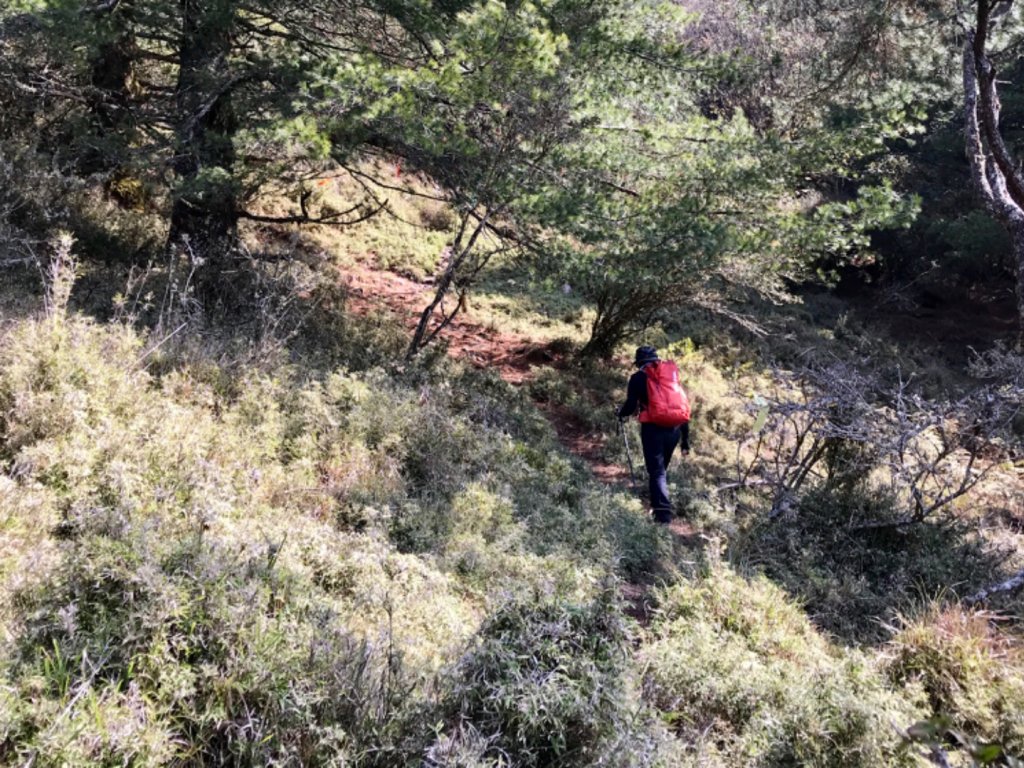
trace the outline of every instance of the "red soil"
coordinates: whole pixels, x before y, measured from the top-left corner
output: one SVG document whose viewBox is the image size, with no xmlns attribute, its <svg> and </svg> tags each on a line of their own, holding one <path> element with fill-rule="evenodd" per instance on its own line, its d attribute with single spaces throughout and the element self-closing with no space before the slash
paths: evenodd
<svg viewBox="0 0 1024 768">
<path fill-rule="evenodd" d="M 481 326 L 465 313 L 460 313 L 442 333 L 449 355 L 477 367 L 494 370 L 507 382 L 517 386 L 528 384 L 540 369 L 563 363 L 562 357 L 548 348 L 520 335 Z M 367 314 L 383 305 L 411 330 L 415 328 L 421 313 L 433 297 L 433 287 L 392 273 L 360 266 L 347 273 L 348 307 L 357 314 Z M 551 422 L 560 440 L 569 451 L 585 460 L 598 478 L 605 482 L 624 484 L 630 475 L 624 467 L 603 460 L 603 437 L 589 428 L 566 408 L 551 402 L 538 402 L 537 406 Z"/>
<path fill-rule="evenodd" d="M 478 367 L 493 369 L 506 381 L 517 386 L 527 385 L 539 369 L 564 364 L 564 359 L 549 348 L 519 335 L 481 326 L 463 312 L 442 333 L 449 355 Z M 358 314 L 368 314 L 383 305 L 412 331 L 433 295 L 432 287 L 389 272 L 375 270 L 362 266 L 349 272 L 345 280 L 348 290 L 348 308 Z M 604 460 L 603 436 L 593 431 L 567 408 L 552 402 L 536 402 L 537 407 L 548 418 L 564 447 L 587 462 L 595 477 L 605 483 L 625 486 L 629 481 L 629 471 L 624 467 Z M 620 586 L 626 612 L 644 627 L 650 623 L 653 609 L 649 596 L 650 588 L 643 584 L 624 583 Z M 677 518 L 667 526 L 681 544 L 692 544 L 700 536 L 690 523 Z"/>
</svg>

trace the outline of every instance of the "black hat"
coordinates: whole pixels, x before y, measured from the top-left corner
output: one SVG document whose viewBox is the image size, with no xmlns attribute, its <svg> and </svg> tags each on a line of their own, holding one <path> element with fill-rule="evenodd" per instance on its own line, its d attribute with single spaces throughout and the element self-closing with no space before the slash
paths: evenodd
<svg viewBox="0 0 1024 768">
<path fill-rule="evenodd" d="M 659 359 L 656 349 L 654 347 L 645 345 L 637 348 L 635 355 L 635 366 L 640 367 L 651 362 L 658 361 Z"/>
</svg>

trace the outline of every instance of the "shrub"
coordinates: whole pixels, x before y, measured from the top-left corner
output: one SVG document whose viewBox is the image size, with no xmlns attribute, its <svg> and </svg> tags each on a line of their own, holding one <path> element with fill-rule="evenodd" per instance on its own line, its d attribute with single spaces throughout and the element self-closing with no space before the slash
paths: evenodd
<svg viewBox="0 0 1024 768">
<path fill-rule="evenodd" d="M 431 231 L 450 233 L 456 230 L 458 222 L 455 212 L 447 206 L 437 203 L 426 203 L 419 208 L 419 215 L 422 225 Z"/>
<path fill-rule="evenodd" d="M 629 582 L 650 583 L 670 583 L 678 577 L 672 544 L 674 535 L 661 526 L 652 525 L 649 516 L 638 499 L 622 494 L 600 495 L 595 493 L 586 496 L 584 508 L 597 520 L 588 520 L 585 516 L 580 522 L 585 525 L 594 525 L 600 532 L 600 536 L 610 550 L 610 556 L 618 573 Z"/>
<path fill-rule="evenodd" d="M 75 318 L 24 323 L 0 346 L 0 400 L 3 416 L 3 458 L 13 471 L 0 482 L 0 518 L 6 547 L 0 553 L 2 652 L 0 696 L 18 701 L 0 717 L 0 755 L 13 761 L 49 765 L 200 763 L 248 765 L 288 762 L 315 765 L 337 761 L 390 766 L 403 734 L 415 732 L 402 713 L 420 706 L 423 678 L 454 656 L 455 648 L 477 624 L 476 612 L 458 595 L 450 579 L 424 561 L 395 554 L 379 537 L 338 532 L 317 501 L 324 495 L 311 468 L 328 463 L 337 445 L 366 445 L 350 435 L 338 403 L 358 412 L 360 386 L 344 377 L 329 385 L 336 407 L 311 410 L 309 437 L 292 430 L 296 410 L 319 402 L 253 373 L 241 388 L 209 386 L 183 369 L 154 380 L 139 368 L 140 339 L 123 328 L 103 327 Z M 388 437 L 363 434 L 369 444 Z"/>
<path fill-rule="evenodd" d="M 931 606 L 915 619 L 905 619 L 885 650 L 889 658 L 886 669 L 894 683 L 901 686 L 920 685 L 926 693 L 934 716 L 948 718 L 954 728 L 973 740 L 1000 743 L 1011 755 L 1024 756 L 1024 650 L 1017 639 L 993 627 L 990 615 L 951 608 Z"/>
<path fill-rule="evenodd" d="M 96 400 L 127 413 L 136 407 L 131 393 L 146 385 L 149 377 L 135 365 L 142 342 L 135 334 L 116 328 L 102 330 L 86 322 L 65 322 L 55 319 L 51 321 L 31 321 L 23 323 L 11 332 L 3 347 L 0 367 L 0 460 L 10 460 L 22 447 L 72 432 L 78 427 L 94 423 L 99 410 L 94 406 Z"/>
<path fill-rule="evenodd" d="M 4 760 L 70 765 L 185 762 L 256 764 L 280 762 L 396 765 L 427 750 L 423 724 L 431 722 L 428 684 L 478 626 L 488 594 L 530 605 L 530 595 L 553 595 L 522 620 L 525 638 L 568 662 L 565 692 L 539 687 L 566 716 L 552 754 L 570 765 L 575 743 L 589 755 L 613 728 L 620 707 L 603 692 L 622 691 L 626 664 L 617 608 L 585 602 L 602 574 L 624 553 L 631 574 L 652 571 L 660 555 L 636 508 L 588 491 L 587 474 L 559 450 L 549 427 L 523 396 L 493 377 L 436 363 L 399 372 L 344 370 L 303 380 L 291 365 L 265 369 L 216 360 L 216 350 L 182 346 L 184 354 L 143 356 L 144 338 L 125 328 L 59 315 L 20 324 L 0 344 L 0 459 L 11 472 L 0 476 L 0 521 L 7 546 L 0 554 L 0 624 L 5 642 L 0 690 L 18 703 L 0 722 Z M 536 709 L 520 724 L 511 710 L 490 711 L 478 701 L 482 723 L 506 719 L 509 730 L 532 739 L 524 754 L 547 754 L 547 715 Z M 473 660 L 501 651 L 488 634 Z M 658 740 L 646 732 L 635 736 L 639 754 Z M 499 611 L 489 632 L 497 634 L 509 611 Z"/>
<path fill-rule="evenodd" d="M 800 610 L 762 576 L 748 581 L 720 565 L 696 582 L 672 586 L 661 594 L 661 610 L 651 642 L 641 649 L 640 658 L 645 667 L 644 695 L 685 743 L 703 745 L 707 757 L 723 765 L 750 766 L 801 765 L 879 766 L 903 764 L 901 745 L 892 722 L 910 724 L 920 712 L 914 703 L 886 688 L 886 680 L 862 653 L 835 649 L 816 633 Z"/>
<path fill-rule="evenodd" d="M 590 603 L 576 604 L 546 596 L 511 601 L 491 615 L 480 629 L 475 645 L 457 664 L 443 704 L 449 729 L 461 728 L 463 736 L 474 734 L 480 757 L 494 759 L 501 755 L 514 766 L 583 766 L 596 764 L 619 731 L 627 727 L 627 637 L 623 620 L 611 589 L 607 589 Z"/>
<path fill-rule="evenodd" d="M 855 490 L 844 494 L 818 488 L 802 497 L 795 518 L 756 522 L 731 543 L 731 552 L 737 558 L 757 558 L 771 578 L 800 599 L 820 627 L 853 641 L 882 641 L 886 636 L 883 622 L 892 621 L 895 613 L 917 603 L 922 595 L 934 595 L 951 584 L 977 584 L 994 571 L 994 555 L 974 533 L 956 520 L 942 524 L 926 521 L 903 529 L 891 528 L 850 532 L 846 522 L 864 517 L 884 520 L 893 508 L 892 499 L 884 494 Z"/>
</svg>

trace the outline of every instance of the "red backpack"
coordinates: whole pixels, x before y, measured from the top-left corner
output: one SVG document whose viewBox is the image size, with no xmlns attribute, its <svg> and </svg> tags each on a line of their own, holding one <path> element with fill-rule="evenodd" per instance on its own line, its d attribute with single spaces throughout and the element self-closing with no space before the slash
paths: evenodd
<svg viewBox="0 0 1024 768">
<path fill-rule="evenodd" d="M 674 361 L 655 361 L 644 366 L 643 370 L 647 379 L 647 406 L 639 413 L 639 422 L 644 423 L 652 423 L 663 427 L 674 428 L 690 421 L 690 406 L 688 398 L 680 383 L 678 367 Z"/>
</svg>

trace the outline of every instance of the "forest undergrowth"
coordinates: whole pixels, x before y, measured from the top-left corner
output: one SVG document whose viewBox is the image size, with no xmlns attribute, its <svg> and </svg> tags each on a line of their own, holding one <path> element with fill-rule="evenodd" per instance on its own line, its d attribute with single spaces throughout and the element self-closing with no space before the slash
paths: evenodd
<svg viewBox="0 0 1024 768">
<path fill-rule="evenodd" d="M 759 415 L 745 405 L 772 376 L 710 325 L 689 324 L 686 338 L 667 328 L 656 339 L 682 366 L 695 403 L 694 453 L 674 467 L 672 488 L 680 515 L 698 534 L 684 538 L 652 524 L 628 484 L 599 482 L 585 461 L 568 451 L 538 405 L 553 404 L 597 442 L 601 462 L 623 465 L 623 448 L 610 426 L 610 403 L 622 395 L 625 367 L 553 365 L 541 355 L 519 384 L 437 352 L 400 364 L 407 330 L 388 310 L 348 312 L 332 278 L 293 281 L 291 298 L 305 307 L 288 336 L 234 331 L 200 320 L 183 296 L 152 331 L 141 330 L 126 313 L 100 322 L 74 309 L 71 254 L 53 273 L 42 306 L 25 312 L 23 295 L 9 297 L 0 348 L 0 762 L 9 765 L 689 766 L 924 765 L 939 748 L 957 765 L 1024 753 L 1024 662 L 1012 601 L 999 614 L 970 607 L 957 599 L 1011 571 L 1020 528 L 993 523 L 999 513 L 961 506 L 954 516 L 858 538 L 842 526 L 852 511 L 887 499 L 820 487 L 775 520 L 759 487 L 733 488 L 737 450 Z M 578 341 L 543 345 L 556 360 Z"/>
<path fill-rule="evenodd" d="M 1024 765 L 1024 179 L 1016 159 L 1024 117 L 1024 9 L 1012 0 L 812 2 L 785 0 L 363 2 L 359 0 L 16 0 L 0 4 L 0 766 L 343 766 L 347 768 L 736 768 Z M 615 423 L 636 346 L 643 344 L 678 362 L 693 405 L 690 454 L 674 459 L 668 480 L 677 519 L 658 527 L 645 507 L 637 425 Z"/>
</svg>

